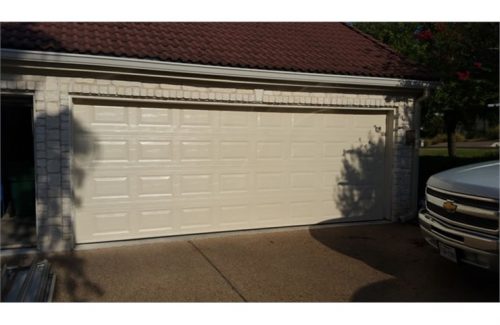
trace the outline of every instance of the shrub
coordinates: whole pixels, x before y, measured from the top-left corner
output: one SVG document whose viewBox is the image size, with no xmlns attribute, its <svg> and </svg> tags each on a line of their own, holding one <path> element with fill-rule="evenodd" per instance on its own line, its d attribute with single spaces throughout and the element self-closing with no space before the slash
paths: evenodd
<svg viewBox="0 0 500 325">
<path fill-rule="evenodd" d="M 445 144 L 447 141 L 447 135 L 442 133 L 438 134 L 432 138 L 428 139 L 424 139 L 424 142 L 426 146 L 444 142 Z M 455 133 L 455 139 L 457 142 L 461 142 L 465 141 L 466 138 L 464 134 L 460 133 L 456 132 L 458 133 Z"/>
<path fill-rule="evenodd" d="M 499 139 L 499 125 L 497 125 L 497 126 L 489 128 L 486 132 L 486 138 L 490 140 L 495 140 Z"/>
</svg>

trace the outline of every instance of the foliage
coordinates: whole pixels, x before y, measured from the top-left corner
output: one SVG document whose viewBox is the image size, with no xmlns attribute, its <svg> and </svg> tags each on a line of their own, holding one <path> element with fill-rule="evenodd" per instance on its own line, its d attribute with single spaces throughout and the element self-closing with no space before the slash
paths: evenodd
<svg viewBox="0 0 500 325">
<path fill-rule="evenodd" d="M 426 144 L 432 145 L 445 142 L 447 141 L 447 135 L 443 133 L 439 133 L 437 134 L 431 138 L 427 139 Z M 465 135 L 464 135 L 460 133 L 456 133 L 455 137 L 456 137 L 457 142 L 465 141 L 466 138 Z"/>
<path fill-rule="evenodd" d="M 426 67 L 432 72 L 432 78 L 438 82 L 438 86 L 424 104 L 423 119 L 424 126 L 436 126 L 426 121 L 436 122 L 435 116 L 441 114 L 450 142 L 450 135 L 454 134 L 456 126 L 461 121 L 467 129 L 472 126 L 477 116 L 484 118 L 488 116 L 493 109 L 486 104 L 499 103 L 498 91 L 499 87 L 499 23 L 356 23 L 354 26 L 391 46 L 409 59 Z"/>
<path fill-rule="evenodd" d="M 499 135 L 500 131 L 499 125 L 494 126 L 496 127 L 492 127 L 488 129 L 485 136 L 487 137 L 485 138 L 492 140 L 499 139 Z"/>
</svg>

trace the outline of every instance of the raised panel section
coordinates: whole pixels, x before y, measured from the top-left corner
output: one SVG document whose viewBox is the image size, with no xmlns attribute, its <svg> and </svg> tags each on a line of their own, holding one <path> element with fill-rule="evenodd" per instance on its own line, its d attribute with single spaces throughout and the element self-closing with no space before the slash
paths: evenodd
<svg viewBox="0 0 500 325">
<path fill-rule="evenodd" d="M 181 160 L 210 160 L 213 156 L 213 149 L 212 142 L 208 141 L 182 141 L 180 145 L 180 156 Z"/>
<path fill-rule="evenodd" d="M 290 213 L 292 218 L 303 219 L 309 219 L 316 215 L 317 205 L 315 202 L 306 201 L 304 202 L 292 202 L 290 205 Z"/>
<path fill-rule="evenodd" d="M 314 142 L 301 142 L 297 143 L 292 143 L 291 146 L 291 157 L 294 159 L 312 159 L 316 158 L 317 154 L 317 144 Z"/>
<path fill-rule="evenodd" d="M 129 160 L 129 147 L 127 141 L 94 141 L 95 161 L 110 162 L 121 162 Z"/>
<path fill-rule="evenodd" d="M 171 110 L 167 109 L 151 108 L 139 108 L 138 111 L 139 116 L 138 117 L 138 124 L 142 126 L 148 125 L 157 126 L 170 126 L 172 123 L 172 115 Z"/>
<path fill-rule="evenodd" d="M 181 126 L 194 127 L 210 127 L 212 124 L 212 116 L 213 112 L 208 110 L 180 110 L 180 120 Z"/>
<path fill-rule="evenodd" d="M 324 172 L 322 175 L 322 183 L 323 187 L 327 189 L 331 189 L 336 188 L 338 173 L 334 172 Z"/>
<path fill-rule="evenodd" d="M 314 189 L 317 184 L 318 178 L 317 180 L 316 174 L 307 172 L 302 172 L 298 173 L 292 173 L 290 179 L 291 177 L 291 188 L 294 189 Z"/>
<path fill-rule="evenodd" d="M 126 107 L 114 107 L 102 106 L 98 106 L 93 109 L 93 124 L 107 124 L 126 125 L 128 122 L 128 112 Z"/>
<path fill-rule="evenodd" d="M 207 207 L 201 207 L 197 208 L 187 208 L 182 210 L 181 217 L 181 229 L 198 228 L 203 228 L 210 227 L 212 222 L 211 208 Z"/>
<path fill-rule="evenodd" d="M 341 212 L 339 212 L 335 202 L 331 200 L 327 201 L 323 201 L 321 206 L 322 208 L 322 215 L 327 218 L 329 219 L 333 217 L 340 217 L 342 216 L 338 214 Z"/>
<path fill-rule="evenodd" d="M 316 121 L 317 115 L 315 114 L 296 114 L 296 113 L 292 115 L 292 125 L 293 127 L 304 128 L 312 128 L 316 126 Z"/>
<path fill-rule="evenodd" d="M 279 113 L 269 112 L 259 112 L 257 116 L 257 124 L 259 127 L 272 128 L 282 128 L 285 124 L 285 119 L 286 117 Z"/>
<path fill-rule="evenodd" d="M 345 143 L 333 142 L 325 142 L 323 146 L 323 156 L 326 158 L 337 158 L 342 157 L 345 149 L 346 149 L 346 145 Z"/>
<path fill-rule="evenodd" d="M 369 130 L 375 130 L 375 126 L 383 126 L 385 129 L 385 124 L 383 125 L 377 125 L 376 121 L 377 119 L 372 116 L 368 115 L 358 115 L 357 118 L 353 119 L 352 122 L 353 127 L 366 129 Z"/>
<path fill-rule="evenodd" d="M 106 236 L 113 235 L 126 234 L 130 232 L 130 225 L 129 214 L 125 212 L 118 212 L 114 213 L 108 213 L 96 214 L 94 218 L 94 231 L 93 235 L 98 236 Z"/>
<path fill-rule="evenodd" d="M 283 205 L 280 203 L 267 203 L 263 204 L 258 204 L 255 209 L 256 214 L 257 218 L 258 221 L 263 222 L 275 221 L 281 218 L 282 215 L 284 211 L 283 210 Z"/>
<path fill-rule="evenodd" d="M 190 195 L 197 194 L 197 195 L 204 194 L 210 194 L 212 191 L 212 175 L 182 175 L 181 178 L 181 193 Z"/>
<path fill-rule="evenodd" d="M 249 113 L 245 112 L 239 112 L 223 111 L 221 112 L 220 123 L 221 127 L 248 127 L 249 123 Z"/>
<path fill-rule="evenodd" d="M 127 177 L 101 177 L 97 178 L 94 178 L 94 191 L 93 191 L 95 199 L 111 199 L 126 198 L 129 196 L 128 179 Z"/>
<path fill-rule="evenodd" d="M 139 161 L 167 161 L 172 160 L 173 154 L 173 150 L 171 141 L 139 141 L 138 156 Z"/>
<path fill-rule="evenodd" d="M 221 207 L 220 222 L 221 225 L 235 225 L 248 223 L 252 219 L 250 208 L 246 205 L 239 205 L 235 206 L 225 206 Z"/>
<path fill-rule="evenodd" d="M 279 173 L 260 173 L 257 175 L 257 179 L 256 186 L 258 190 L 279 190 L 283 188 L 283 174 Z"/>
<path fill-rule="evenodd" d="M 142 211 L 141 213 L 139 225 L 139 232 L 159 232 L 173 229 L 173 216 L 171 210 L 155 210 L 153 211 Z"/>
<path fill-rule="evenodd" d="M 283 154 L 284 148 L 282 143 L 280 142 L 258 142 L 256 148 L 257 146 L 257 158 L 262 159 L 278 159 L 283 158 Z"/>
<path fill-rule="evenodd" d="M 250 153 L 250 144 L 246 141 L 222 141 L 220 144 L 220 158 L 224 160 L 247 160 Z"/>
<path fill-rule="evenodd" d="M 221 174 L 220 177 L 220 192 L 244 192 L 249 190 L 249 182 L 247 174 Z"/>
<path fill-rule="evenodd" d="M 347 126 L 347 117 L 343 115 L 339 114 L 326 114 L 322 117 L 324 124 L 325 128 L 343 128 Z"/>
<path fill-rule="evenodd" d="M 150 197 L 171 196 L 173 195 L 172 188 L 172 183 L 171 176 L 144 176 L 140 177 L 139 176 L 138 195 L 141 197 Z"/>
</svg>

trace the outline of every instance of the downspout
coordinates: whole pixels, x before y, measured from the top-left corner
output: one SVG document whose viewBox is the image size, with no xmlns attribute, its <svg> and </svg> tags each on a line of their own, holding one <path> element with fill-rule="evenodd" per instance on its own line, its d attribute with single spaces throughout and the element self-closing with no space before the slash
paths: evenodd
<svg viewBox="0 0 500 325">
<path fill-rule="evenodd" d="M 410 199 L 411 197 L 410 209 L 409 213 L 401 216 L 400 218 L 402 222 L 406 222 L 417 218 L 419 206 L 418 197 L 419 166 L 420 131 L 421 119 L 421 114 L 422 102 L 429 97 L 429 88 L 427 87 L 423 89 L 423 95 L 416 99 L 414 106 L 413 125 L 413 129 L 415 133 L 415 137 L 413 147 L 412 165 L 411 182 L 411 192 Z"/>
</svg>

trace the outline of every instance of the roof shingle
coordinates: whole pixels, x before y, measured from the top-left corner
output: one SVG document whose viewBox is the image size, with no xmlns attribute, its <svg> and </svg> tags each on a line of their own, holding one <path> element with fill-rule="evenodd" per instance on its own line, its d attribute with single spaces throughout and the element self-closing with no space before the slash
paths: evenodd
<svg viewBox="0 0 500 325">
<path fill-rule="evenodd" d="M 343 23 L 296 23 L 292 22 L 258 23 L 201 23 L 156 23 L 1 23 L 1 48 L 112 56 L 209 65 L 331 74 L 416 79 L 423 80 L 430 79 L 429 73 L 385 45 Z"/>
</svg>

